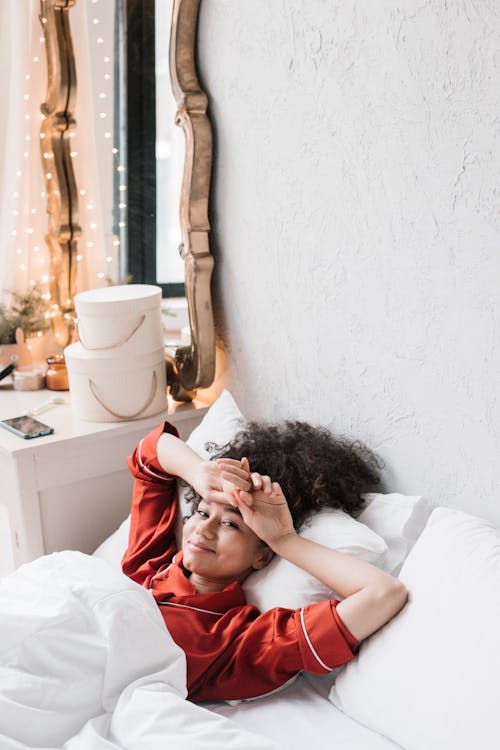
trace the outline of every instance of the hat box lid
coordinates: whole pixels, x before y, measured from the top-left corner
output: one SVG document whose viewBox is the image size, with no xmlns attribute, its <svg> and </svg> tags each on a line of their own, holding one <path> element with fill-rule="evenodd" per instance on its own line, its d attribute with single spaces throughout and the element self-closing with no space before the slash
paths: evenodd
<svg viewBox="0 0 500 750">
<path fill-rule="evenodd" d="M 77 315 L 105 316 L 111 315 L 131 314 L 161 306 L 162 291 L 160 286 L 142 284 L 126 284 L 92 289 L 76 294 L 74 299 Z"/>
<path fill-rule="evenodd" d="M 165 353 L 163 348 L 142 353 L 138 356 L 132 356 L 128 353 L 118 354 L 113 357 L 99 356 L 94 352 L 85 349 L 80 342 L 68 345 L 64 350 L 67 367 L 70 372 L 96 375 L 123 371 L 124 369 L 133 370 L 151 369 L 160 363 L 165 361 Z"/>
</svg>

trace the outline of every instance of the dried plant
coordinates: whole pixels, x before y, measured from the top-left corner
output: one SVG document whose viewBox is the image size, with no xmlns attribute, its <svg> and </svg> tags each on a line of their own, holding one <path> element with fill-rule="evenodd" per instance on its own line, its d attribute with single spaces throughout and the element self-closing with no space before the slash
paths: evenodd
<svg viewBox="0 0 500 750">
<path fill-rule="evenodd" d="M 25 338 L 47 331 L 50 327 L 50 323 L 45 314 L 49 311 L 50 303 L 39 284 L 35 284 L 24 292 L 10 292 L 12 299 L 10 305 L 0 304 L 0 344 L 16 344 L 16 332 L 18 328 L 22 329 Z"/>
</svg>

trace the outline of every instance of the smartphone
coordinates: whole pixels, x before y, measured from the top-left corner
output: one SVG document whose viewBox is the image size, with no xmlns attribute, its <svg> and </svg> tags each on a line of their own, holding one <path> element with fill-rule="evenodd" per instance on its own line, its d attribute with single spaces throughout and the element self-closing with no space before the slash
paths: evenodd
<svg viewBox="0 0 500 750">
<path fill-rule="evenodd" d="M 51 434 L 55 431 L 53 428 L 27 415 L 4 420 L 0 420 L 0 426 L 25 439 L 30 439 Z"/>
</svg>

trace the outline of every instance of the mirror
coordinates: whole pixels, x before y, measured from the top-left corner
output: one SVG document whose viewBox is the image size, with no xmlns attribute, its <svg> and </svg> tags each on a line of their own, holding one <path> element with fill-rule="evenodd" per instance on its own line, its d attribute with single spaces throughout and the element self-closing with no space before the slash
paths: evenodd
<svg viewBox="0 0 500 750">
<path fill-rule="evenodd" d="M 128 262 L 124 271 L 133 274 L 133 283 L 157 283 L 156 267 L 162 276 L 175 262 L 163 258 L 175 252 L 180 238 L 180 254 L 184 269 L 184 285 L 188 304 L 191 344 L 179 348 L 169 363 L 169 384 L 174 398 L 187 399 L 195 388 L 210 386 L 215 375 L 215 338 L 210 288 L 213 263 L 209 243 L 208 203 L 212 157 L 212 130 L 207 114 L 207 96 L 200 88 L 195 65 L 196 29 L 200 0 L 172 0 L 170 21 L 169 70 L 171 85 L 165 90 L 167 39 L 164 35 L 167 3 L 159 1 L 157 49 L 161 50 L 155 62 L 155 44 L 146 24 L 156 4 L 150 0 L 125 0 L 125 13 L 117 10 L 117 17 L 123 20 L 125 31 L 115 25 L 115 48 L 119 57 L 123 56 L 123 41 L 126 36 L 127 60 L 126 100 L 129 126 L 126 135 L 126 160 L 121 153 L 117 168 L 128 171 L 127 185 L 119 174 L 118 190 L 128 190 L 127 222 L 120 213 L 119 229 L 127 225 Z M 80 125 L 74 116 L 78 62 L 74 57 L 68 16 L 76 0 L 42 0 L 47 52 L 48 86 L 47 100 L 42 107 L 47 139 L 52 145 L 52 156 L 57 166 L 47 185 L 52 302 L 61 309 L 57 324 L 61 341 L 65 323 L 69 338 L 74 317 L 73 299 L 76 289 L 75 271 L 79 240 L 86 227 L 78 222 L 78 187 L 74 178 L 70 138 Z M 176 106 L 175 123 L 184 136 L 182 157 L 174 156 L 172 146 L 177 138 L 167 135 L 168 121 Z M 151 96 L 151 83 L 155 86 L 158 115 L 156 148 L 149 129 L 152 109 L 154 130 L 155 98 Z M 118 211 L 123 211 L 125 202 L 118 191 Z M 177 201 L 178 213 L 174 226 L 171 214 Z M 183 166 L 180 188 L 174 184 Z M 166 102 L 173 91 L 175 106 Z M 122 247 L 120 267 L 123 268 L 123 242 L 116 240 Z M 114 81 L 121 78 L 115 63 Z M 118 0 L 115 8 L 123 10 L 123 4 Z"/>
<path fill-rule="evenodd" d="M 156 212 L 156 282 L 162 285 L 179 285 L 183 292 L 184 278 L 184 265 L 179 249 L 181 242 L 180 224 L 178 220 L 184 162 L 184 137 L 181 129 L 175 124 L 177 107 L 170 81 L 169 45 L 165 43 L 170 37 L 173 1 L 156 2 L 154 23 L 155 35 L 155 116 L 156 130 L 155 145 L 156 167 L 156 205 L 162 209 Z"/>
</svg>

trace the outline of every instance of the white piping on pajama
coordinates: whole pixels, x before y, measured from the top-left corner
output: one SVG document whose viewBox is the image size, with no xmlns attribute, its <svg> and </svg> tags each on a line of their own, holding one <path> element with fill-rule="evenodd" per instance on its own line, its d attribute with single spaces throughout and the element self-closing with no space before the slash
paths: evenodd
<svg viewBox="0 0 500 750">
<path fill-rule="evenodd" d="M 200 612 L 214 615 L 218 616 L 222 616 L 224 613 L 203 609 L 188 605 L 166 601 L 161 601 L 156 603 L 160 606 L 171 606 L 184 608 Z"/>
<path fill-rule="evenodd" d="M 169 482 L 174 481 L 174 477 L 170 477 L 163 475 L 163 476 L 155 472 L 150 469 L 143 463 L 141 453 L 141 449 L 143 440 L 141 440 L 138 447 L 138 458 L 141 469 L 142 469 L 149 474 L 154 477 Z"/>
<path fill-rule="evenodd" d="M 301 608 L 300 612 L 300 616 L 302 628 L 308 645 L 312 653 L 320 665 L 325 669 L 331 672 L 333 668 L 328 666 L 323 662 L 314 648 L 312 643 L 309 637 L 307 630 L 305 626 L 304 615 L 304 608 Z"/>
</svg>

